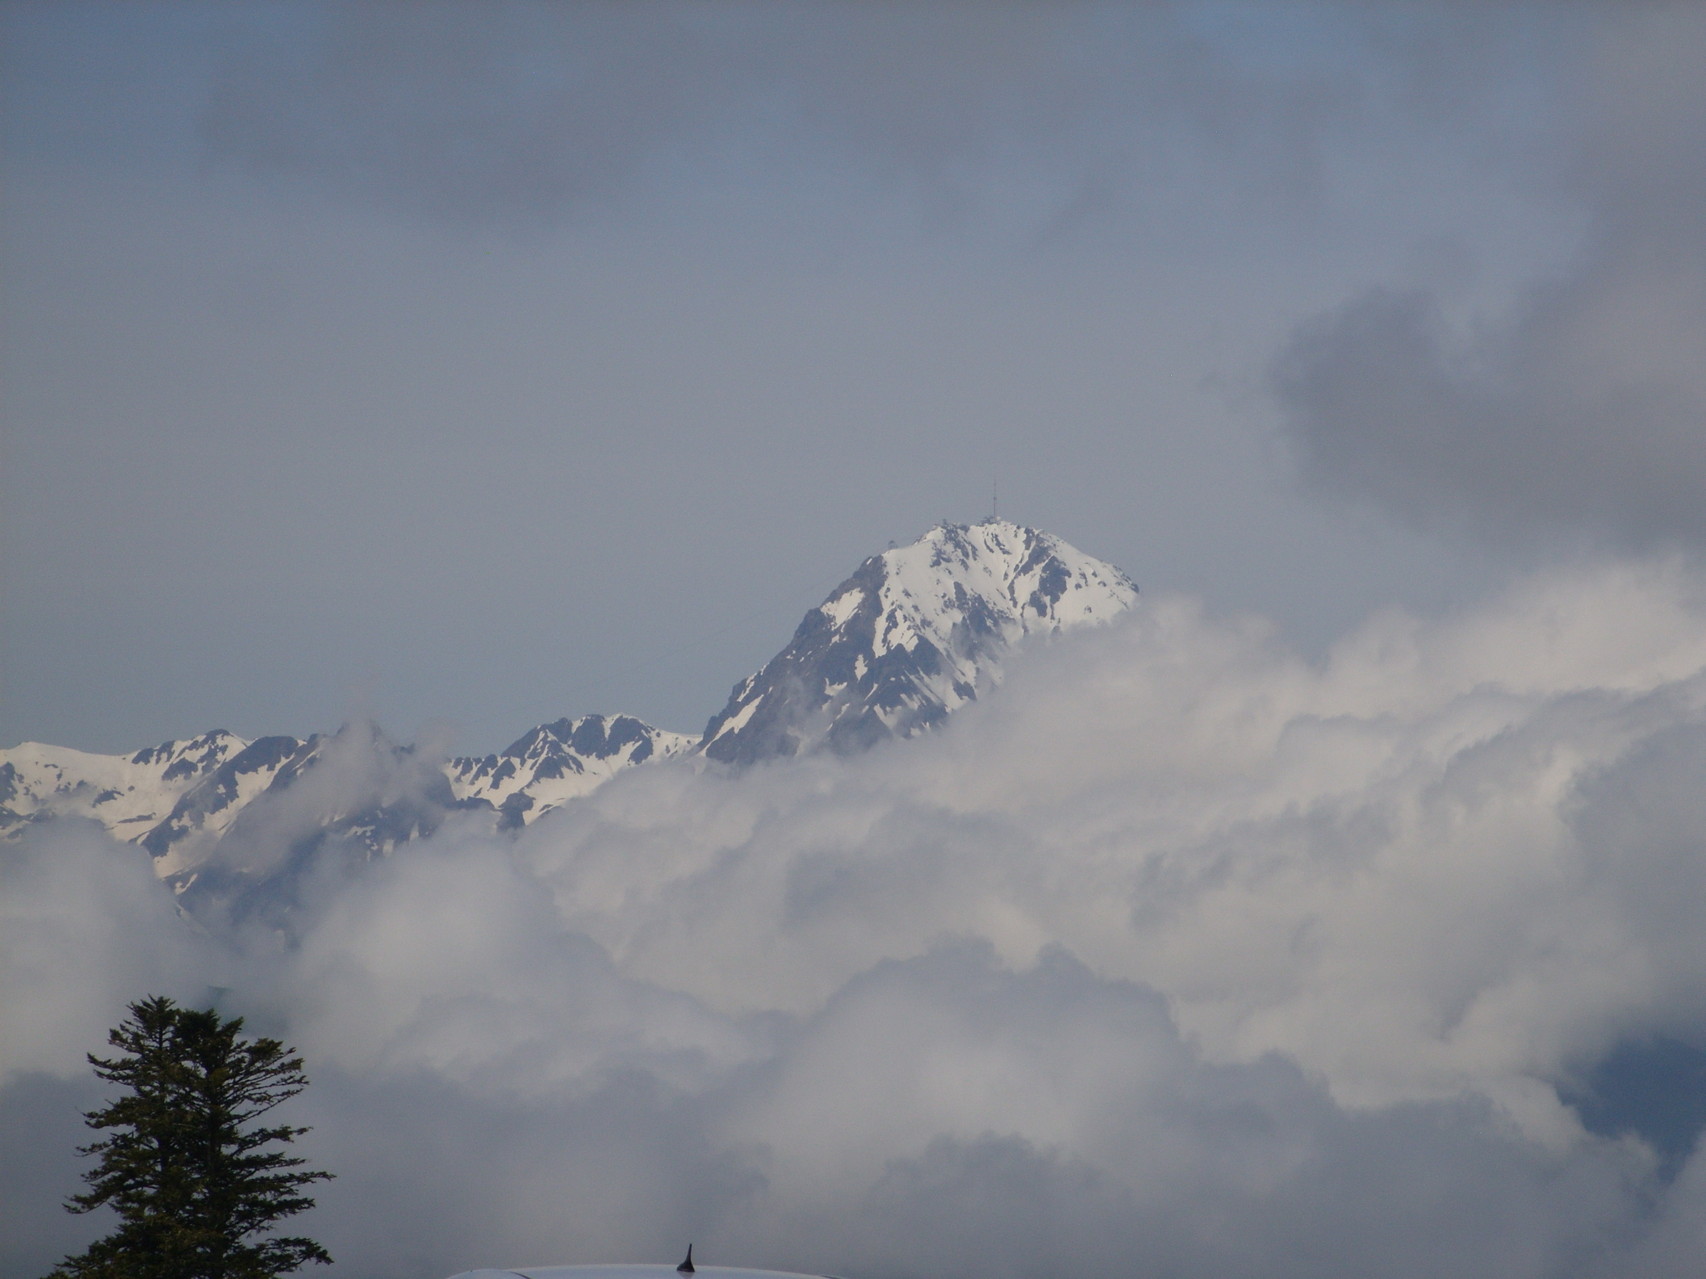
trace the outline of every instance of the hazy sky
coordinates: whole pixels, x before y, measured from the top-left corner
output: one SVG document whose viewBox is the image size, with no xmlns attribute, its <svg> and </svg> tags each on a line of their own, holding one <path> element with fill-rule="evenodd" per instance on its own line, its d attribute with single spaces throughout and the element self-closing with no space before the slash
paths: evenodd
<svg viewBox="0 0 1706 1279">
<path fill-rule="evenodd" d="M 989 504 L 1128 569 L 1146 596 L 1125 618 L 1016 657 L 1003 687 L 918 739 L 732 773 L 686 759 L 638 767 L 512 837 L 470 812 L 374 861 L 306 837 L 360 794 L 429 806 L 422 767 L 351 729 L 304 780 L 254 803 L 205 882 L 283 867 L 259 905 L 186 917 L 141 850 L 69 819 L 0 845 L 0 1279 L 33 1279 L 104 1224 L 59 1213 L 98 1092 L 83 1058 L 150 991 L 221 1007 L 302 1048 L 315 1084 L 295 1105 L 308 1158 L 339 1173 L 302 1221 L 352 1279 L 421 1279 L 467 1266 L 678 1257 L 892 1279 L 1684 1279 L 1706 1271 L 1706 219 L 1706 7 L 1698 4 L 142 4 L 3 5 L 1 737 L 116 751 L 211 728 L 304 734 L 370 712 L 395 734 L 490 750 L 542 719 L 604 708 L 695 730 L 862 556 Z"/>
<path fill-rule="evenodd" d="M 1702 348 L 1700 9 L 1644 5 L 838 4 L 12 4 L 0 9 L 3 61 L 3 628 L 0 745 L 30 739 L 115 751 L 208 729 L 305 734 L 369 712 L 401 737 L 442 724 L 460 749 L 494 749 L 539 720 L 604 709 L 694 731 L 860 559 L 937 522 L 985 515 L 998 476 L 1002 511 L 1123 566 L 1146 591 L 1189 591 L 1220 613 L 1260 612 L 1309 652 L 1381 606 L 1454 609 L 1536 562 L 1706 539 Z"/>
</svg>

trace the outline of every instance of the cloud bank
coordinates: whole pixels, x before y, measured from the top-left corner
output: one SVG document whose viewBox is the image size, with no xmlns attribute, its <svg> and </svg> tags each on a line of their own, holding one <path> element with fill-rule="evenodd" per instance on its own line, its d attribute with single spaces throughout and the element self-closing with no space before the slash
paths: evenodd
<svg viewBox="0 0 1706 1279">
<path fill-rule="evenodd" d="M 1706 101 L 1694 72 L 1706 50 L 1706 15 L 1695 6 L 1631 5 L 1598 26 L 1582 57 L 1577 90 L 1567 105 L 1570 161 L 1559 186 L 1583 211 L 1586 227 L 1577 259 L 1560 275 L 1533 287 L 1507 313 L 1453 325 L 1438 294 L 1424 289 L 1375 288 L 1299 328 L 1276 364 L 1273 380 L 1304 475 L 1317 486 L 1368 501 L 1422 524 L 1463 524 L 1493 538 L 1542 542 L 1568 535 L 1625 547 L 1706 547 L 1706 337 L 1706 181 L 1695 158 L 1706 143 Z"/>
<path fill-rule="evenodd" d="M 93 1229 L 54 1208 L 75 1182 L 76 1109 L 93 1103 L 82 1060 L 130 1000 L 155 989 L 220 1005 L 302 1049 L 314 1080 L 293 1118 L 316 1126 L 303 1153 L 339 1174 L 304 1223 L 353 1275 L 448 1274 L 462 1266 L 672 1258 L 690 1238 L 707 1260 L 866 1276 L 1257 1275 L 1661 1276 L 1698 1270 L 1706 1181 L 1690 1090 L 1706 1053 L 1706 587 L 1678 563 L 1645 561 L 1552 573 L 1448 622 L 1376 617 L 1313 664 L 1288 651 L 1259 620 L 1215 619 L 1187 598 L 1152 600 L 1125 624 L 1033 650 L 1002 689 L 938 732 L 848 761 L 807 758 L 735 774 L 671 763 L 634 770 L 510 840 L 469 819 L 368 865 L 327 852 L 296 878 L 288 914 L 182 918 L 139 853 L 70 823 L 0 850 L 0 1058 L 5 1274 L 36 1274 Z"/>
</svg>

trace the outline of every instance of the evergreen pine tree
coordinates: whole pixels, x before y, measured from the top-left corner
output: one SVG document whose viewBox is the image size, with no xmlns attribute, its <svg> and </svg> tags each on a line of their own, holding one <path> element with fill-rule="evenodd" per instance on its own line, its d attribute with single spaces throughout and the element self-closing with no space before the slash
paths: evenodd
<svg viewBox="0 0 1706 1279">
<path fill-rule="evenodd" d="M 125 1090 L 119 1099 L 84 1116 L 88 1127 L 111 1134 L 79 1151 L 100 1161 L 82 1175 L 89 1189 L 66 1202 L 67 1210 L 79 1214 L 109 1205 L 121 1218 L 117 1230 L 57 1267 L 50 1279 L 272 1279 L 308 1263 L 332 1260 L 320 1244 L 303 1237 L 270 1238 L 278 1221 L 314 1206 L 302 1189 L 330 1173 L 300 1170 L 304 1161 L 279 1149 L 308 1129 L 254 1122 L 307 1086 L 301 1059 L 275 1039 L 241 1040 L 242 1018 L 222 1020 L 216 1012 L 183 1009 L 157 995 L 130 1006 L 130 1018 L 109 1033 L 109 1043 L 121 1051 L 111 1059 L 88 1055 L 97 1076 Z"/>
</svg>

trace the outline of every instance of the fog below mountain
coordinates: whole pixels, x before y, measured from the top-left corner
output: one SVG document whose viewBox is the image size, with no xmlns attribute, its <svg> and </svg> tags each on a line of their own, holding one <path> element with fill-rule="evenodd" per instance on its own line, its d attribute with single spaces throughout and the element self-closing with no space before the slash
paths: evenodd
<svg viewBox="0 0 1706 1279">
<path fill-rule="evenodd" d="M 340 1276 L 433 1276 L 476 1265 L 675 1259 L 691 1239 L 700 1260 L 860 1276 L 1631 1276 L 1694 1273 L 1706 1239 L 1706 1159 L 1694 1157 L 1706 1020 L 1706 585 L 1680 561 L 1640 559 L 1535 575 L 1476 610 L 1438 621 L 1378 615 L 1308 662 L 1259 619 L 1218 617 L 1185 596 L 1148 599 L 1115 624 L 1028 647 L 999 691 L 963 708 L 939 729 L 847 758 L 816 755 L 734 770 L 692 759 L 636 767 L 515 834 L 471 813 L 371 863 L 323 847 L 268 910 L 185 916 L 140 851 L 81 821 L 50 822 L 0 850 L 0 1268 L 22 1279 L 87 1241 L 98 1224 L 56 1208 L 77 1182 L 78 1111 L 97 1099 L 82 1057 L 143 993 L 217 1005 L 302 1050 L 313 1082 L 288 1119 L 315 1126 L 300 1152 L 337 1175 L 299 1225 L 331 1248 Z M 260 836 L 245 856 L 285 859 Z"/>
</svg>

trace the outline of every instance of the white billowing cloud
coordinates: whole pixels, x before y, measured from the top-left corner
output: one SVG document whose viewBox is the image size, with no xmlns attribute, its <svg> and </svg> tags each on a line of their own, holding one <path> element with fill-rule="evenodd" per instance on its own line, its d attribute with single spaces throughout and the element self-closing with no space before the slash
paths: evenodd
<svg viewBox="0 0 1706 1279">
<path fill-rule="evenodd" d="M 1124 624 L 1034 648 L 1001 689 L 938 732 L 849 759 L 792 760 L 735 774 L 673 762 L 630 772 L 509 841 L 469 818 L 364 868 L 333 865 L 282 935 L 257 921 L 199 937 L 113 848 L 81 828 L 7 852 L 7 973 L 30 973 L 33 997 L 10 1021 L 2 1104 L 40 1070 L 71 1080 L 120 1001 L 189 974 L 233 988 L 222 1004 L 301 1048 L 315 1080 L 295 1116 L 316 1127 L 303 1152 L 339 1173 L 308 1220 L 350 1274 L 432 1274 L 471 1265 L 670 1257 L 691 1237 L 707 1259 L 861 1275 L 1070 1275 L 1105 1270 L 1223 1276 L 1677 1274 L 1698 1268 L 1700 1159 L 1672 1178 L 1638 1137 L 1588 1133 L 1569 1104 L 1613 1047 L 1651 1037 L 1706 1042 L 1706 592 L 1680 563 L 1646 561 L 1558 571 L 1447 621 L 1378 616 L 1311 664 L 1253 619 L 1214 619 L 1188 599 L 1149 600 Z M 18 1274 L 83 1237 L 46 1218 L 6 1259 Z M 56 910 L 102 942 L 82 963 L 60 935 L 10 927 Z"/>
<path fill-rule="evenodd" d="M 673 1084 L 700 1086 L 718 1067 L 751 1060 L 764 1045 L 741 1024 L 708 1013 L 691 997 L 629 979 L 617 970 L 604 950 L 582 933 L 563 929 L 541 888 L 503 847 L 465 832 L 447 835 L 375 869 L 328 902 L 303 946 L 281 960 L 297 1035 L 316 1057 L 352 1071 L 426 1070 L 493 1091 L 533 1096 L 580 1091 L 631 1061 Z"/>
<path fill-rule="evenodd" d="M 1209 622 L 1184 600 L 1148 605 L 1133 623 L 1039 655 L 999 697 L 973 709 L 949 732 L 849 763 L 814 761 L 743 776 L 639 777 L 529 832 L 519 853 L 554 895 L 565 923 L 600 939 L 629 971 L 732 1010 L 812 1010 L 855 974 L 885 958 L 921 955 L 942 937 L 984 937 L 1014 966 L 1058 942 L 1106 975 L 1153 985 L 1212 1055 L 1241 1060 L 1280 1050 L 1321 1073 L 1341 1099 L 1374 1102 L 1452 1096 L 1464 1088 L 1508 1087 L 1520 1109 L 1532 1070 L 1572 1044 L 1525 1037 L 1562 1035 L 1547 999 L 1578 1015 L 1585 999 L 1627 1000 L 1645 976 L 1619 969 L 1625 933 L 1602 937 L 1583 925 L 1616 926 L 1588 893 L 1594 853 L 1575 828 L 1582 784 L 1659 730 L 1695 721 L 1705 695 L 1706 637 L 1693 584 L 1675 568 L 1645 566 L 1539 580 L 1489 611 L 1443 624 L 1381 617 L 1341 643 L 1322 667 L 1309 667 L 1249 625 Z"/>
<path fill-rule="evenodd" d="M 96 823 L 69 819 L 36 830 L 18 844 L 0 845 L 0 1085 L 26 1072 L 82 1070 L 85 1052 L 106 1052 L 105 1032 L 119 1020 L 136 991 L 155 991 L 185 1000 L 200 1000 L 220 981 L 221 957 L 198 932 L 186 929 L 152 872 L 147 852 L 131 845 L 115 846 Z"/>
</svg>

